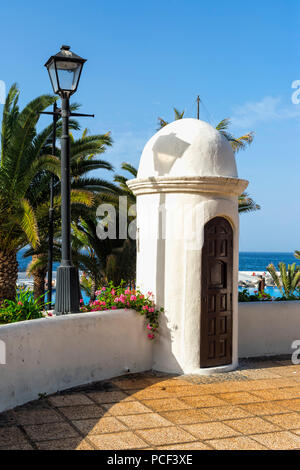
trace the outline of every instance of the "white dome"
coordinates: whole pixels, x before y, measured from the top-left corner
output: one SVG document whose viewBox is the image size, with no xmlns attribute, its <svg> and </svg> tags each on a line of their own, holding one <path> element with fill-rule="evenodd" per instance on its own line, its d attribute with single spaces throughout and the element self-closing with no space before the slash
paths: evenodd
<svg viewBox="0 0 300 470">
<path fill-rule="evenodd" d="M 189 118 L 175 121 L 160 129 L 147 143 L 144 148 L 141 158 L 137 178 L 144 178 L 162 176 L 210 176 L 237 177 L 237 171 L 234 153 L 229 143 L 225 137 L 211 125 L 203 121 Z"/>
</svg>

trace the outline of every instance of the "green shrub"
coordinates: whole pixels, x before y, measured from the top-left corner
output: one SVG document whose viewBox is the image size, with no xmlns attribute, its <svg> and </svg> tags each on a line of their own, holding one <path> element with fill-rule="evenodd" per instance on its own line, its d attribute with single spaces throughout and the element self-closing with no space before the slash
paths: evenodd
<svg viewBox="0 0 300 470">
<path fill-rule="evenodd" d="M 124 281 L 121 281 L 120 285 L 116 286 L 111 282 L 105 287 L 101 287 L 96 293 L 96 300 L 92 302 L 92 301 L 87 305 L 82 304 L 81 310 L 83 312 L 99 311 L 121 309 L 134 309 L 141 315 L 145 316 L 146 320 L 147 335 L 150 340 L 154 339 L 159 327 L 159 316 L 162 311 L 163 313 L 163 307 L 159 310 L 156 309 L 152 293 L 148 291 L 147 295 L 143 295 L 139 290 L 126 286 Z"/>
<path fill-rule="evenodd" d="M 33 292 L 29 290 L 25 290 L 24 288 L 20 288 L 17 293 L 15 301 L 5 300 L 3 301 L 0 307 L 0 324 L 4 324 L 18 322 L 22 321 L 35 319 L 43 317 L 42 308 L 43 301 L 42 300 L 43 296 L 35 301 L 34 299 Z"/>
<path fill-rule="evenodd" d="M 265 292 L 262 293 L 257 291 L 254 291 L 254 294 L 250 294 L 247 289 L 243 289 L 241 293 L 240 291 L 238 294 L 238 301 L 241 302 L 250 302 L 265 301 L 272 300 L 272 299 L 271 295 Z"/>
</svg>

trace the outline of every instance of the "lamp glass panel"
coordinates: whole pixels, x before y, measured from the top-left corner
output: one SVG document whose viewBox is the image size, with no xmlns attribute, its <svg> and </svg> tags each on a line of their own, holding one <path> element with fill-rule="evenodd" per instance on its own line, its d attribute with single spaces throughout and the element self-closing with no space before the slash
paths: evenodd
<svg viewBox="0 0 300 470">
<path fill-rule="evenodd" d="M 57 61 L 56 65 L 57 69 L 57 73 L 59 81 L 59 89 L 67 91 L 72 91 L 76 90 L 80 73 L 82 67 L 82 63 L 78 63 L 63 61 Z"/>
<path fill-rule="evenodd" d="M 56 73 L 55 68 L 55 64 L 53 60 L 48 67 L 48 71 L 50 78 L 54 93 L 57 93 L 58 91 L 58 85 Z"/>
</svg>

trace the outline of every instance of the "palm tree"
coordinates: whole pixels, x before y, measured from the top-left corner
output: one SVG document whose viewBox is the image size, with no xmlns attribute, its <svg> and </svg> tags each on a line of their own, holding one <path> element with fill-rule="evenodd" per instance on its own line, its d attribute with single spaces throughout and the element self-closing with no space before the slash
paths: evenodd
<svg viewBox="0 0 300 470">
<path fill-rule="evenodd" d="M 278 276 L 276 269 L 273 263 L 268 265 L 267 269 L 271 276 L 277 288 L 279 289 L 282 296 L 287 299 L 292 297 L 293 299 L 293 294 L 298 285 L 300 281 L 300 267 L 293 263 L 292 265 L 288 264 L 288 268 L 284 262 L 278 262 L 278 268 L 280 272 L 280 276 Z"/>
<path fill-rule="evenodd" d="M 228 130 L 230 123 L 230 119 L 225 118 L 216 125 L 216 129 L 229 141 L 234 152 L 236 153 L 241 150 L 245 150 L 253 141 L 254 137 L 254 133 L 250 132 L 239 137 L 233 136 Z M 261 209 L 260 205 L 259 205 L 245 192 L 239 196 L 239 211 L 240 213 L 257 211 Z M 185 111 L 180 111 L 173 107 L 174 113 L 174 120 L 183 119 Z M 159 129 L 166 126 L 169 123 L 163 119 L 159 117 L 158 119 L 159 125 Z"/>
<path fill-rule="evenodd" d="M 103 153 L 112 143 L 110 133 L 88 136 L 86 129 L 80 138 L 75 140 L 71 134 L 70 153 L 71 183 L 71 188 L 72 220 L 76 221 L 85 210 L 89 207 L 93 207 L 95 200 L 95 194 L 102 192 L 110 192 L 115 190 L 115 185 L 103 179 L 86 176 L 91 171 L 103 169 L 113 171 L 112 165 L 105 160 L 95 157 Z M 41 184 L 34 186 L 38 188 L 34 198 L 38 203 L 36 208 L 41 244 L 37 251 L 32 248 L 26 252 L 24 256 L 34 256 L 27 270 L 28 274 L 32 274 L 34 279 L 34 294 L 35 298 L 39 298 L 45 292 L 45 280 L 47 269 L 48 229 L 49 195 L 49 183 L 47 180 L 45 186 Z M 61 221 L 60 216 L 60 183 L 58 179 L 54 186 L 54 228 L 56 237 L 60 236 Z M 59 243 L 56 243 L 56 261 L 60 259 Z M 60 148 L 55 152 L 60 156 Z"/>
<path fill-rule="evenodd" d="M 19 91 L 15 83 L 9 90 L 4 106 L 2 119 L 1 140 L 0 175 L 0 302 L 5 299 L 11 299 L 15 297 L 18 266 L 16 255 L 19 249 L 30 243 L 33 247 L 37 247 L 39 240 L 37 222 L 34 211 L 27 197 L 27 192 L 33 179 L 41 172 L 47 170 L 59 176 L 60 172 L 59 159 L 43 152 L 44 140 L 36 132 L 36 127 L 39 117 L 39 113 L 52 104 L 56 98 L 49 95 L 40 96 L 32 101 L 20 112 L 18 104 Z"/>
</svg>

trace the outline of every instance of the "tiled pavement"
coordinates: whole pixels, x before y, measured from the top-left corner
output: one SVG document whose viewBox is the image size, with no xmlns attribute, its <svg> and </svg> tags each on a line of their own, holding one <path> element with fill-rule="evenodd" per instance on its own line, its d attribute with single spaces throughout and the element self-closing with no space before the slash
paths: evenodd
<svg viewBox="0 0 300 470">
<path fill-rule="evenodd" d="M 224 449 L 300 449 L 300 366 L 292 365 L 289 360 L 280 358 L 264 361 L 244 361 L 238 371 L 215 376 L 187 376 L 175 377 L 150 373 L 136 374 L 82 387 L 44 398 L 0 415 L 0 450 L 11 449 L 75 449 L 82 450 L 161 449 L 191 450 Z"/>
</svg>

